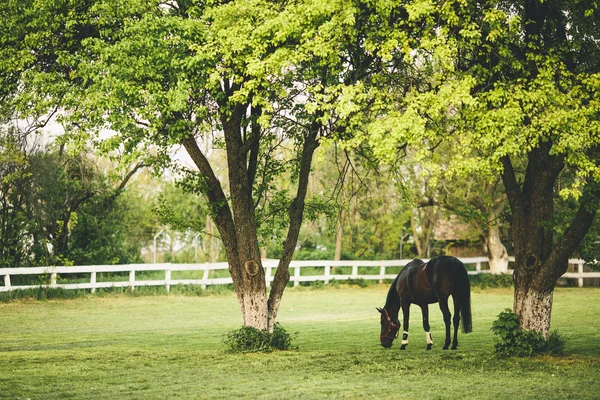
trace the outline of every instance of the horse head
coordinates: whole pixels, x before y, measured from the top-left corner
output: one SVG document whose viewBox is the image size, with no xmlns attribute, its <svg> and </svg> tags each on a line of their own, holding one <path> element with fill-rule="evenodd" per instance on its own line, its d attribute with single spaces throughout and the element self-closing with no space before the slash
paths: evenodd
<svg viewBox="0 0 600 400">
<path fill-rule="evenodd" d="M 381 322 L 380 342 L 383 347 L 388 348 L 392 346 L 393 342 L 398 336 L 398 332 L 400 328 L 400 323 L 396 318 L 395 320 L 391 318 L 388 312 L 385 308 L 383 309 L 377 307 L 377 309 L 381 315 Z"/>
</svg>

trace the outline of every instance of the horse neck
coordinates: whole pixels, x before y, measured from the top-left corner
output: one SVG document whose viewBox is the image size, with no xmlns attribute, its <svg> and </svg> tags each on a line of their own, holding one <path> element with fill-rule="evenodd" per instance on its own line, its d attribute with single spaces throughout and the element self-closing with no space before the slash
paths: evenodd
<svg viewBox="0 0 600 400">
<path fill-rule="evenodd" d="M 384 307 L 389 313 L 391 318 L 397 318 L 400 308 L 400 298 L 397 292 L 396 286 L 399 276 L 397 276 L 390 286 L 386 300 L 386 303 Z"/>
</svg>

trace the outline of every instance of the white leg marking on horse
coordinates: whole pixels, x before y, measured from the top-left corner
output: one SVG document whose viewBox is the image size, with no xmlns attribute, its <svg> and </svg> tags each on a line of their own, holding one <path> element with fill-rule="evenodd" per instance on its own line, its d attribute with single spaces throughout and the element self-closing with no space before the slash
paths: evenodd
<svg viewBox="0 0 600 400">
<path fill-rule="evenodd" d="M 431 334 L 430 332 L 426 332 L 426 343 L 429 344 L 433 344 L 432 337 L 431 339 Z"/>
<path fill-rule="evenodd" d="M 409 332 L 405 331 L 403 333 L 403 339 L 402 338 L 401 344 L 404 345 L 408 344 L 408 333 Z M 405 338 L 406 336 L 406 339 L 404 339 Z"/>
</svg>

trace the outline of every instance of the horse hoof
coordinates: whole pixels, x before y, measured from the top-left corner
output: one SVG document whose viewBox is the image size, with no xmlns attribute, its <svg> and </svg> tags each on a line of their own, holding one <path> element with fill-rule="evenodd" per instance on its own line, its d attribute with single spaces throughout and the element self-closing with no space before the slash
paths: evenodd
<svg viewBox="0 0 600 400">
<path fill-rule="evenodd" d="M 448 350 L 449 346 L 447 345 L 446 344 L 443 348 L 443 350 Z"/>
<path fill-rule="evenodd" d="M 432 346 L 431 344 L 427 344 L 427 346 L 426 350 L 431 350 Z"/>
<path fill-rule="evenodd" d="M 457 345 L 453 345 L 451 348 L 451 350 L 457 350 Z"/>
<path fill-rule="evenodd" d="M 406 350 L 406 345 L 401 345 L 400 350 Z"/>
</svg>

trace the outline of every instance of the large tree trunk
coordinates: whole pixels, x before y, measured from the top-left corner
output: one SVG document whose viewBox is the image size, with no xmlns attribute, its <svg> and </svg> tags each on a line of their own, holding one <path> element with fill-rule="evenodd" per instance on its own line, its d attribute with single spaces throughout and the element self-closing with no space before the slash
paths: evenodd
<svg viewBox="0 0 600 400">
<path fill-rule="evenodd" d="M 521 279 L 515 283 L 514 302 L 514 312 L 520 315 L 520 319 L 521 327 L 526 330 L 532 330 L 540 332 L 544 337 L 548 337 L 550 325 L 553 297 L 553 285 L 550 287 L 539 287 L 539 284 L 531 283 L 525 279 Z"/>
<path fill-rule="evenodd" d="M 503 273 L 507 273 L 508 267 L 508 254 L 505 247 L 500 238 L 499 229 L 498 224 L 492 222 L 488 225 L 487 234 L 485 240 L 486 250 L 489 262 L 490 272 L 496 274 Z"/>
<path fill-rule="evenodd" d="M 252 184 L 249 180 L 248 155 L 242 139 L 241 130 L 241 120 L 246 111 L 246 106 L 236 105 L 231 114 L 227 113 L 221 117 L 226 145 L 231 204 L 234 222 L 233 231 L 229 234 L 235 237 L 234 249 L 226 245 L 227 256 L 234 285 L 240 304 L 245 326 L 253 327 L 262 330 L 267 328 L 268 316 L 265 276 L 261 261 L 252 195 Z"/>
<path fill-rule="evenodd" d="M 560 172 L 564 166 L 563 158 L 551 154 L 551 143 L 543 142 L 528 154 L 528 163 L 522 188 L 516 178 L 511 161 L 507 156 L 502 159 L 504 169 L 502 176 L 513 216 L 512 231 L 515 255 L 515 265 L 513 277 L 515 287 L 514 296 L 514 311 L 520 315 L 521 328 L 538 331 L 547 337 L 550 330 L 553 290 L 558 279 L 566 272 L 569 257 L 587 233 L 597 212 L 588 208 L 582 198 L 578 212 L 567 229 L 557 243 L 552 242 L 554 233 L 551 222 L 554 216 L 554 186 Z"/>
</svg>

